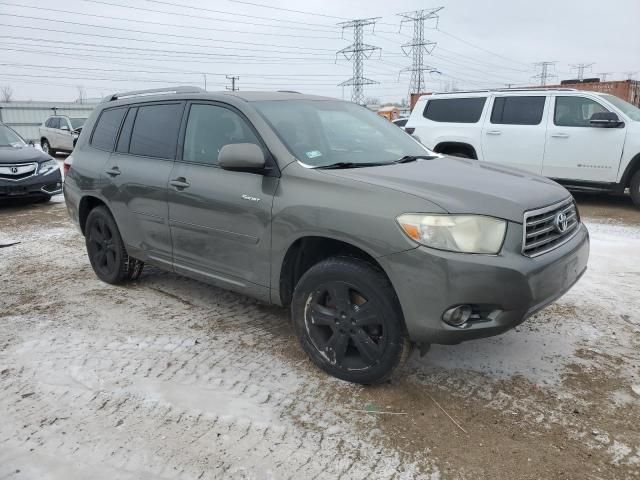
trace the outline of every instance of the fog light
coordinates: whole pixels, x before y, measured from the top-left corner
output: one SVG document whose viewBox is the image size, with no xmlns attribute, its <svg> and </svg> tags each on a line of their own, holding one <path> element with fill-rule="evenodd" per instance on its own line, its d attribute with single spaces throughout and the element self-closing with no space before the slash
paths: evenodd
<svg viewBox="0 0 640 480">
<path fill-rule="evenodd" d="M 471 306 L 467 305 L 461 305 L 449 309 L 445 311 L 442 318 L 444 322 L 456 327 L 462 327 L 470 318 L 472 314 L 472 310 Z"/>
</svg>

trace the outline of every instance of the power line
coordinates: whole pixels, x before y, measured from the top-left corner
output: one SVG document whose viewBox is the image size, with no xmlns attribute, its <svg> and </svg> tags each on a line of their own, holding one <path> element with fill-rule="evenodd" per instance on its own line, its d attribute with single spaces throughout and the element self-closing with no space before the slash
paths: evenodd
<svg viewBox="0 0 640 480">
<path fill-rule="evenodd" d="M 533 65 L 541 68 L 541 72 L 533 77 L 533 79 L 539 79 L 541 87 L 547 85 L 548 79 L 553 78 L 558 76 L 549 71 L 549 67 L 553 67 L 558 62 L 554 61 L 545 61 L 539 62 Z"/>
<path fill-rule="evenodd" d="M 610 72 L 602 72 L 595 74 L 600 78 L 602 82 L 606 82 L 607 81 L 607 77 L 613 73 Z"/>
<path fill-rule="evenodd" d="M 374 18 L 356 19 L 338 24 L 344 29 L 353 29 L 353 33 L 354 43 L 337 52 L 337 55 L 343 54 L 344 57 L 353 62 L 353 76 L 348 80 L 339 84 L 338 86 L 353 86 L 351 100 L 355 103 L 360 104 L 364 104 L 364 95 L 363 86 L 373 84 L 378 82 L 364 77 L 363 71 L 365 58 L 370 58 L 373 52 L 381 48 L 364 43 L 364 27 L 371 25 L 375 29 L 375 24 L 379 17 Z"/>
<path fill-rule="evenodd" d="M 435 20 L 437 28 L 438 16 L 438 12 L 444 7 L 436 7 L 438 8 L 425 9 L 398 14 L 402 18 L 400 28 L 405 22 L 413 22 L 413 37 L 411 41 L 402 45 L 402 51 L 407 56 L 412 55 L 412 66 L 403 69 L 401 72 L 411 72 L 411 77 L 409 87 L 409 93 L 420 93 L 425 91 L 425 72 L 433 73 L 438 71 L 434 67 L 424 64 L 424 54 L 431 54 L 437 43 L 425 39 L 424 34 L 425 21 Z"/>
<path fill-rule="evenodd" d="M 445 35 L 467 45 L 490 54 L 508 61 L 514 63 L 522 65 L 529 66 L 526 63 L 516 60 L 510 58 L 502 55 L 480 46 L 475 43 L 470 42 L 450 33 L 443 30 L 437 27 L 436 30 Z"/>
<path fill-rule="evenodd" d="M 584 78 L 584 74 L 587 69 L 589 69 L 589 71 L 594 64 L 595 63 L 581 63 L 577 64 L 574 64 L 570 65 L 571 69 L 572 70 L 576 70 L 577 72 L 577 79 L 581 82 Z"/>
<path fill-rule="evenodd" d="M 177 24 L 137 19 L 128 18 L 90 13 L 83 13 L 39 6 L 32 6 L 13 3 L 1 3 L 4 5 L 57 13 L 62 13 L 66 15 L 79 15 L 83 17 L 91 17 L 103 19 L 131 22 L 138 24 L 146 24 L 150 25 L 183 28 L 187 28 L 190 30 L 200 30 L 218 32 L 226 32 L 257 35 L 276 36 L 302 38 L 340 40 L 336 32 L 310 29 L 303 27 L 298 28 L 305 31 L 317 31 L 335 34 L 336 36 L 332 37 L 320 36 L 298 35 L 283 33 L 265 32 L 256 30 L 252 31 L 246 31 L 197 26 L 193 25 L 186 26 Z M 235 19 L 233 24 L 237 23 L 246 24 L 254 26 L 268 26 L 278 28 L 286 28 L 283 27 L 251 22 L 243 22 Z M 297 28 L 286 26 L 287 30 Z M 59 22 L 59 20 L 51 19 L 44 19 Z M 189 37 L 192 38 L 202 38 L 200 37 Z M 19 16 L 12 14 L 10 16 Z M 219 18 L 214 20 L 220 21 Z"/>
<path fill-rule="evenodd" d="M 333 52 L 332 49 L 305 47 L 294 45 L 282 45 L 230 40 L 225 40 L 203 37 L 198 37 L 166 33 L 167 32 L 151 32 L 140 30 L 107 26 L 60 20 L 54 20 L 46 18 L 0 13 L 0 16 L 8 16 L 33 20 L 38 20 L 84 27 L 98 28 L 121 31 L 131 33 L 138 33 L 168 37 L 183 38 L 210 41 L 218 43 L 227 43 L 280 48 L 285 48 Z M 198 44 L 188 44 L 176 42 L 169 42 L 136 38 L 108 36 L 100 34 L 77 32 L 72 32 L 46 28 L 45 30 L 54 32 L 96 37 L 104 38 L 121 39 L 132 41 L 156 43 L 181 46 L 190 46 L 202 48 L 224 48 Z M 10 24 L 3 24 L 6 26 L 32 30 L 33 26 L 14 25 Z M 276 51 L 276 53 L 298 53 L 296 52 Z M 251 48 L 252 51 L 265 51 Z"/>
<path fill-rule="evenodd" d="M 637 71 L 628 71 L 623 73 L 627 76 L 627 80 L 633 80 L 636 74 L 640 72 Z"/>
</svg>

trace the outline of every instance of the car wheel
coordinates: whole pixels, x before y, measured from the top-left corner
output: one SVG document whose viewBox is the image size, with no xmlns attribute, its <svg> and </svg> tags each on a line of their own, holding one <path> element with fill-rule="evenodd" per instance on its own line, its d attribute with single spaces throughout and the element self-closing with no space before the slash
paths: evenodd
<svg viewBox="0 0 640 480">
<path fill-rule="evenodd" d="M 85 228 L 85 242 L 90 262 L 95 273 L 102 281 L 112 284 L 117 284 L 137 278 L 141 273 L 144 264 L 128 255 L 114 219 L 106 207 L 96 207 L 88 215 Z"/>
<path fill-rule="evenodd" d="M 44 139 L 43 139 L 41 143 L 41 147 L 44 153 L 48 154 L 49 155 L 54 156 L 55 152 L 52 150 L 48 140 Z"/>
<path fill-rule="evenodd" d="M 291 306 L 293 323 L 298 337 L 304 349 L 316 365 L 329 374 L 346 381 L 363 384 L 381 383 L 391 377 L 395 370 L 405 362 L 411 351 L 411 345 L 405 332 L 402 314 L 394 289 L 384 273 L 363 260 L 347 257 L 335 257 L 321 262 L 312 267 L 302 276 L 295 289 Z"/>
<path fill-rule="evenodd" d="M 640 170 L 638 170 L 633 176 L 630 183 L 630 192 L 632 200 L 636 207 L 640 207 Z"/>
</svg>

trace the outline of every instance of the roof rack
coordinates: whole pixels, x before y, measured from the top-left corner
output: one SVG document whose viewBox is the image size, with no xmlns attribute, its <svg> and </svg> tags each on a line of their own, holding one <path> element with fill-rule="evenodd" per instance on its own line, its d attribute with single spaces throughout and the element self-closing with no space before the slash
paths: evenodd
<svg viewBox="0 0 640 480">
<path fill-rule="evenodd" d="M 574 88 L 556 87 L 523 87 L 519 88 L 506 88 L 486 89 L 470 90 L 462 91 L 440 92 L 434 92 L 430 95 L 441 95 L 467 93 L 479 93 L 502 92 L 511 92 L 534 91 L 575 91 L 579 90 Z"/>
<path fill-rule="evenodd" d="M 197 93 L 203 93 L 206 91 L 196 86 L 178 86 L 176 87 L 170 87 L 154 89 L 142 90 L 125 92 L 115 93 L 106 97 L 102 100 L 105 102 L 114 101 L 119 99 L 126 98 L 163 94 Z"/>
</svg>

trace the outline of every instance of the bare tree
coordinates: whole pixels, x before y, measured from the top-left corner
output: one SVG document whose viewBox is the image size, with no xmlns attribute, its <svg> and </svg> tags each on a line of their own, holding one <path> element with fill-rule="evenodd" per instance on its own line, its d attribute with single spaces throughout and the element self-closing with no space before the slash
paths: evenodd
<svg viewBox="0 0 640 480">
<path fill-rule="evenodd" d="M 0 89 L 0 101 L 7 103 L 12 101 L 13 99 L 13 90 L 11 86 L 9 85 L 3 85 Z"/>
<path fill-rule="evenodd" d="M 364 104 L 367 105 L 379 105 L 380 103 L 380 98 L 376 97 L 366 97 L 364 101 Z"/>
<path fill-rule="evenodd" d="M 83 85 L 77 85 L 77 90 L 78 96 L 76 102 L 82 104 L 85 102 L 86 98 L 86 91 Z"/>
</svg>

